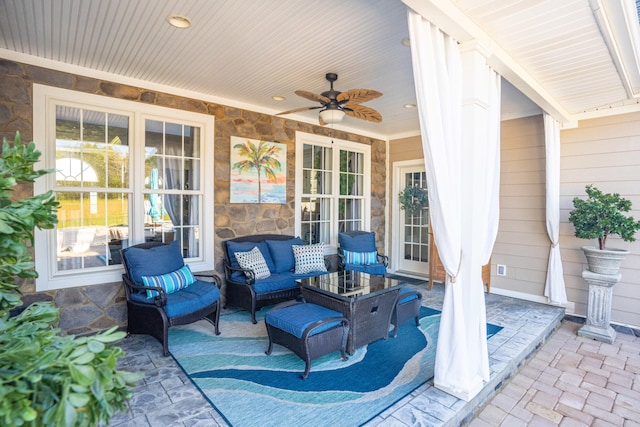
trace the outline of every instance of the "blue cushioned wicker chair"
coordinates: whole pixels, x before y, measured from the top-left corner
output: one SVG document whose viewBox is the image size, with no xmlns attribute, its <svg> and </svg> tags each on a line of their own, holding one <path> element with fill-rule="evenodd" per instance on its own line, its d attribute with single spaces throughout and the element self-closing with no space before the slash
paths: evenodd
<svg viewBox="0 0 640 427">
<path fill-rule="evenodd" d="M 219 335 L 219 306 L 221 279 L 215 275 L 207 275 L 214 283 L 196 279 L 184 263 L 178 240 L 171 243 L 150 242 L 136 245 L 120 250 L 125 270 L 123 277 L 127 303 L 128 315 L 127 333 L 132 334 L 150 334 L 161 342 L 164 356 L 168 356 L 168 327 L 186 324 L 205 318 L 214 324 L 215 335 Z"/>
<path fill-rule="evenodd" d="M 374 275 L 382 275 L 386 274 L 386 268 L 388 264 L 388 257 L 378 253 L 375 242 L 375 233 L 363 231 L 352 231 L 348 232 L 339 232 L 339 253 L 341 264 L 341 269 L 358 271 Z"/>
</svg>

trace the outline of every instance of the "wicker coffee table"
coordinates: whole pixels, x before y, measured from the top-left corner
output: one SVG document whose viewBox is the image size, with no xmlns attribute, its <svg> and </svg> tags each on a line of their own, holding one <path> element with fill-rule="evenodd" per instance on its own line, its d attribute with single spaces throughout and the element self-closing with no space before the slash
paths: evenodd
<svg viewBox="0 0 640 427">
<path fill-rule="evenodd" d="M 323 306 L 342 313 L 349 321 L 350 325 L 347 343 L 347 351 L 350 355 L 359 347 L 388 336 L 391 317 L 400 289 L 401 282 L 394 279 L 348 270 L 344 270 L 300 280 L 303 298 L 308 302 Z"/>
</svg>

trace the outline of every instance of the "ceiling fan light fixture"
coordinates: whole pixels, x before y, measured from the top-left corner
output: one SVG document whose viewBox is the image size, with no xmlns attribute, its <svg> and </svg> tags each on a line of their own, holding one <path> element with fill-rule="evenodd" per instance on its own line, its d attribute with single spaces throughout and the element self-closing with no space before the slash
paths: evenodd
<svg viewBox="0 0 640 427">
<path fill-rule="evenodd" d="M 341 122 L 345 115 L 345 112 L 339 109 L 327 109 L 320 111 L 319 115 L 321 120 L 327 124 L 331 124 Z"/>
</svg>

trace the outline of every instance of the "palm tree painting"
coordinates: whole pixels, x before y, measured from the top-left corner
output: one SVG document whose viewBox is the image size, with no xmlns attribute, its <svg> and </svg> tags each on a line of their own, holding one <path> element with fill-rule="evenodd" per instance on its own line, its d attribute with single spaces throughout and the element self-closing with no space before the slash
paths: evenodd
<svg viewBox="0 0 640 427">
<path fill-rule="evenodd" d="M 231 145 L 230 198 L 230 203 L 275 203 L 282 204 L 286 203 L 286 145 L 278 143 L 231 136 Z"/>
</svg>

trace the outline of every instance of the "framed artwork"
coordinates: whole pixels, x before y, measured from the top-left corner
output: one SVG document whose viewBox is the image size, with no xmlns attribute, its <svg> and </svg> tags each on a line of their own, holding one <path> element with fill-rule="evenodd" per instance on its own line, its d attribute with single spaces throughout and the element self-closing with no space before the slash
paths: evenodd
<svg viewBox="0 0 640 427">
<path fill-rule="evenodd" d="M 267 203 L 282 204 L 286 203 L 286 144 L 232 136 L 230 140 L 231 145 L 230 166 L 230 203 Z"/>
</svg>

